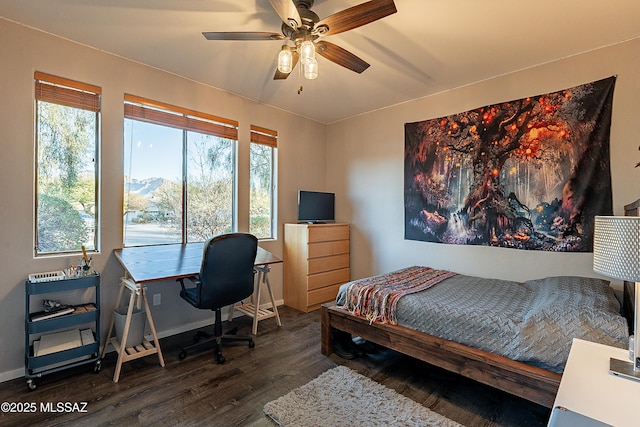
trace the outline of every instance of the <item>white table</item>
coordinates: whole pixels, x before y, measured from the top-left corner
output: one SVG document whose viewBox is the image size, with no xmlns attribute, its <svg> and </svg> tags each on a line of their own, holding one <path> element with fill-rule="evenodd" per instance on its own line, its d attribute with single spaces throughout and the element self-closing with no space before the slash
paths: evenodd
<svg viewBox="0 0 640 427">
<path fill-rule="evenodd" d="M 618 427 L 632 426 L 636 427 L 640 425 L 640 414 L 637 409 L 640 402 L 640 382 L 616 376 L 609 373 L 609 361 L 610 357 L 630 362 L 628 350 L 594 343 L 578 339 L 574 339 L 553 407 L 560 406 L 602 422 Z"/>
</svg>

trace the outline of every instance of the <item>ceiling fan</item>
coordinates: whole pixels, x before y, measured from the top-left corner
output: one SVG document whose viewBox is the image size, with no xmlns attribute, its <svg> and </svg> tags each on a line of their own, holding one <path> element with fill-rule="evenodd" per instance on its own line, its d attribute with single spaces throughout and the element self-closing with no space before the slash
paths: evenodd
<svg viewBox="0 0 640 427">
<path fill-rule="evenodd" d="M 314 80 L 318 75 L 318 65 L 315 57 L 316 53 L 333 62 L 357 73 L 361 73 L 370 66 L 367 62 L 346 50 L 330 42 L 324 40 L 323 37 L 341 33 L 370 23 L 397 12 L 395 5 L 393 0 L 372 0 L 346 9 L 329 16 L 321 20 L 311 9 L 315 0 L 269 0 L 272 6 L 283 22 L 281 29 L 282 34 L 267 32 L 203 32 L 204 37 L 208 40 L 239 40 L 243 41 L 264 40 L 286 40 L 278 56 L 278 67 L 274 76 L 274 80 L 286 79 L 299 62 L 301 62 L 305 78 Z"/>
</svg>

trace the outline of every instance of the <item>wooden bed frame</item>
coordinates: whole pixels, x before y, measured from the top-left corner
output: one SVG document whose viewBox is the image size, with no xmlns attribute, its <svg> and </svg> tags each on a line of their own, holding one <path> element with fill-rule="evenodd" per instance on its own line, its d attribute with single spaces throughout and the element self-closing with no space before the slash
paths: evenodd
<svg viewBox="0 0 640 427">
<path fill-rule="evenodd" d="M 352 315 L 347 311 L 337 307 L 333 302 L 321 305 L 321 353 L 328 356 L 333 352 L 333 330 L 340 330 L 431 364 L 459 374 L 541 405 L 552 408 L 561 378 L 560 374 L 509 359 L 505 357 L 416 331 L 407 327 L 370 323 L 366 320 Z"/>
</svg>

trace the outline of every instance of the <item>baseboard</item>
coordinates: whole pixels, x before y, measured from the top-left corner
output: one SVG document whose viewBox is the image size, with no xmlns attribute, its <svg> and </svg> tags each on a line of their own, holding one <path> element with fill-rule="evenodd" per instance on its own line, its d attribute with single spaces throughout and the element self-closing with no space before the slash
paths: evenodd
<svg viewBox="0 0 640 427">
<path fill-rule="evenodd" d="M 211 325 L 211 320 L 209 319 L 198 321 L 180 325 L 178 327 L 162 331 L 157 331 L 158 338 L 160 339 L 197 329 L 203 328 Z M 24 367 L 22 367 L 17 369 L 0 373 L 0 383 L 23 377 L 24 377 L 25 373 Z M 271 303 L 266 303 L 259 306 L 262 308 L 271 308 Z M 284 304 L 284 300 L 276 300 L 275 302 L 278 307 Z M 243 315 L 243 314 L 236 311 L 234 314 L 234 319 Z M 228 310 L 223 312 L 223 319 L 228 318 Z M 152 340 L 152 336 L 150 334 L 145 336 L 148 340 Z M 111 346 L 107 352 L 113 352 L 114 350 Z M 102 346 L 99 350 L 102 351 Z"/>
<path fill-rule="evenodd" d="M 25 371 L 24 367 L 12 371 L 8 371 L 1 373 L 0 374 L 0 382 L 3 382 L 26 376 L 25 375 Z"/>
</svg>

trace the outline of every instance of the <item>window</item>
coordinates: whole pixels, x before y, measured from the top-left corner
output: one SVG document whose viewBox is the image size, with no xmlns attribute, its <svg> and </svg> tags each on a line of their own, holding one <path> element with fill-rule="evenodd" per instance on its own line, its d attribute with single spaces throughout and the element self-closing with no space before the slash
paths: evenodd
<svg viewBox="0 0 640 427">
<path fill-rule="evenodd" d="M 276 192 L 275 172 L 277 141 L 277 132 L 251 125 L 250 161 L 250 217 L 249 232 L 260 238 L 275 238 L 276 220 L 274 212 L 276 204 L 275 196 Z"/>
<path fill-rule="evenodd" d="M 92 251 L 98 250 L 98 200 L 97 196 L 98 182 L 98 162 L 100 126 L 100 99 L 101 91 L 99 87 L 43 73 L 37 71 L 34 76 L 35 82 L 35 157 L 36 164 L 35 191 L 35 255 L 71 253 L 84 249 Z"/>
<path fill-rule="evenodd" d="M 125 95 L 124 150 L 124 246 L 135 246 L 195 242 L 203 241 L 214 235 L 235 230 L 236 206 L 235 196 L 236 180 L 235 172 L 237 136 L 237 122 L 130 95 Z"/>
</svg>

